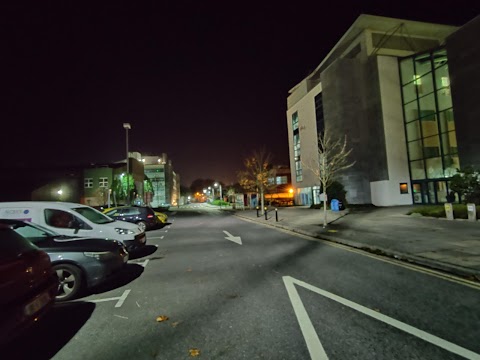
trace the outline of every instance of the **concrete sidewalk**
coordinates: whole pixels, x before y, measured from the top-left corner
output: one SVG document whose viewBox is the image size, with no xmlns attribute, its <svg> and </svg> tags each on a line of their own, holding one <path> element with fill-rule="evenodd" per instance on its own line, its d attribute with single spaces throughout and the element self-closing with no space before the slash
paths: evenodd
<svg viewBox="0 0 480 360">
<path fill-rule="evenodd" d="M 278 208 L 278 222 L 274 209 L 269 209 L 266 221 L 263 214 L 257 218 L 257 210 L 240 210 L 234 211 L 235 215 L 263 224 L 282 228 L 305 235 L 338 243 L 375 253 L 391 257 L 463 277 L 475 281 L 480 281 L 480 221 L 474 222 L 463 220 L 457 220 L 453 221 L 405 214 L 414 206 L 402 206 L 383 208 L 370 207 L 360 208 L 354 208 L 338 212 L 327 211 L 328 226 L 323 229 L 323 210 L 312 209 L 308 207 L 296 206 L 297 207 Z"/>
</svg>

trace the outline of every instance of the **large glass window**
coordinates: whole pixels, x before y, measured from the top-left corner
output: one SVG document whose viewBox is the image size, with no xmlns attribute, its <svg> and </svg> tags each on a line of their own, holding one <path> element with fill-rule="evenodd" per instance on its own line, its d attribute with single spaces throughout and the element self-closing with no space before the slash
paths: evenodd
<svg viewBox="0 0 480 360">
<path fill-rule="evenodd" d="M 452 108 L 452 99 L 450 93 L 451 92 L 446 93 L 445 90 L 439 90 L 438 92 L 437 90 L 438 107 L 440 112 L 441 111 L 447 109 Z"/>
<path fill-rule="evenodd" d="M 415 73 L 417 76 L 421 76 L 432 71 L 431 63 L 431 59 L 430 54 L 422 54 L 424 55 L 416 56 L 415 59 Z"/>
<path fill-rule="evenodd" d="M 424 163 L 423 159 L 418 161 L 413 161 L 410 163 L 412 180 L 416 180 L 425 179 L 425 170 Z"/>
<path fill-rule="evenodd" d="M 404 103 L 408 103 L 412 101 L 416 100 L 417 96 L 417 92 L 416 94 L 417 88 L 413 81 L 403 87 L 403 97 Z"/>
<path fill-rule="evenodd" d="M 407 129 L 407 138 L 410 140 L 416 140 L 421 138 L 421 136 L 419 120 L 418 120 L 411 122 L 406 125 Z"/>
<path fill-rule="evenodd" d="M 405 122 L 409 122 L 413 120 L 418 119 L 419 115 L 418 104 L 418 102 L 415 98 L 415 100 L 409 103 L 405 104 L 404 108 L 405 116 Z"/>
<path fill-rule="evenodd" d="M 406 59 L 405 59 L 400 63 L 401 71 L 402 84 L 406 84 L 410 82 L 411 82 L 414 77 L 415 71 L 414 73 L 413 58 L 408 58 Z"/>
<path fill-rule="evenodd" d="M 296 111 L 292 116 L 292 126 L 293 130 L 299 129 L 298 128 L 298 114 Z"/>
<path fill-rule="evenodd" d="M 440 123 L 441 132 L 452 131 L 450 130 L 455 130 L 455 125 L 453 115 L 453 109 L 449 109 L 439 113 Z"/>
<path fill-rule="evenodd" d="M 425 75 L 420 77 L 418 77 L 415 81 L 415 82 L 417 89 L 417 93 L 421 96 L 429 94 L 433 92 L 434 90 L 433 82 L 432 73 L 429 73 Z"/>
<path fill-rule="evenodd" d="M 413 141 L 409 143 L 408 144 L 408 149 L 410 157 L 411 160 L 422 159 L 423 157 L 422 145 L 422 141 L 420 140 L 416 140 L 418 141 Z"/>
<path fill-rule="evenodd" d="M 303 180 L 303 179 L 300 150 L 300 142 L 299 123 L 298 112 L 296 112 L 292 114 L 293 143 L 294 149 L 294 157 L 296 173 L 296 181 L 299 182 Z"/>
<path fill-rule="evenodd" d="M 419 197 L 414 202 L 444 202 L 447 191 L 448 178 L 455 174 L 460 165 L 455 130 L 454 115 L 450 90 L 450 82 L 446 49 L 439 49 L 434 51 L 425 53 L 402 59 L 399 66 L 401 76 L 404 114 L 410 169 L 412 179 L 423 183 L 422 192 L 426 197 Z M 414 194 L 418 194 L 420 188 L 414 190 Z"/>
</svg>

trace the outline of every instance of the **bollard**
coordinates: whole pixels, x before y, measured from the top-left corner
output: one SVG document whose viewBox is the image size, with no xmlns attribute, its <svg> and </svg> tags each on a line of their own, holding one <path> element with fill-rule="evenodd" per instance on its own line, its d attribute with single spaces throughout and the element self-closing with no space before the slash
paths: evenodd
<svg viewBox="0 0 480 360">
<path fill-rule="evenodd" d="M 264 211 L 265 216 L 265 220 L 268 220 L 267 215 L 267 207 L 265 207 L 265 213 Z"/>
<path fill-rule="evenodd" d="M 259 207 L 258 206 L 256 207 L 257 217 L 260 217 L 259 212 Z"/>
<path fill-rule="evenodd" d="M 275 208 L 275 212 L 276 222 L 278 222 L 278 210 L 279 209 Z"/>
</svg>

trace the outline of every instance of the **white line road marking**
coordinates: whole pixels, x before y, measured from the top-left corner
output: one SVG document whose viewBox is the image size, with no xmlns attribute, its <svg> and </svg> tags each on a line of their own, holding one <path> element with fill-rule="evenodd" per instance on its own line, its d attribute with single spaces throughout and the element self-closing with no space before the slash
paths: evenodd
<svg viewBox="0 0 480 360">
<path fill-rule="evenodd" d="M 142 263 L 136 263 L 139 265 L 143 266 L 145 268 L 147 265 L 149 261 L 149 259 L 147 259 Z"/>
<path fill-rule="evenodd" d="M 138 302 L 137 300 L 136 303 L 137 307 L 141 308 L 139 307 L 141 307 L 139 303 Z"/>
<path fill-rule="evenodd" d="M 236 243 L 240 245 L 242 245 L 241 237 L 238 237 L 234 236 L 228 232 L 226 231 L 222 231 L 228 236 L 224 238 L 226 239 Z"/>
<path fill-rule="evenodd" d="M 480 354 L 476 353 L 433 335 L 402 322 L 372 310 L 341 297 L 301 281 L 285 275 L 283 279 L 296 314 L 303 334 L 311 355 L 312 359 L 327 359 L 327 357 L 313 357 L 318 355 L 311 353 L 310 348 L 321 344 L 300 298 L 294 284 L 301 286 L 316 293 L 378 320 L 388 324 L 398 329 L 408 333 L 453 353 L 468 359 L 475 359 L 480 360 Z"/>
<path fill-rule="evenodd" d="M 284 276 L 283 279 L 285 285 L 296 316 L 309 351 L 312 360 L 327 360 L 328 358 L 309 317 L 297 291 L 294 284 L 294 279 L 288 276 Z"/>
<path fill-rule="evenodd" d="M 114 313 L 114 316 L 124 319 L 128 319 L 128 317 L 121 316 L 119 315 L 115 315 Z"/>
<path fill-rule="evenodd" d="M 149 240 L 156 239 L 162 239 L 165 237 L 163 236 L 149 236 L 148 238 Z"/>
<path fill-rule="evenodd" d="M 116 303 L 115 307 L 120 307 L 123 303 L 126 298 L 130 292 L 132 290 L 125 290 L 123 294 L 119 297 L 115 297 L 102 299 L 89 300 L 92 302 L 97 303 L 111 301 L 117 301 L 117 305 Z M 120 306 L 119 304 L 120 302 Z"/>
<path fill-rule="evenodd" d="M 131 290 L 125 290 L 125 291 L 122 295 L 118 301 L 115 306 L 115 308 L 118 308 L 122 306 L 124 302 Z"/>
<path fill-rule="evenodd" d="M 163 239 L 164 237 L 165 236 L 161 236 L 160 239 Z"/>
</svg>

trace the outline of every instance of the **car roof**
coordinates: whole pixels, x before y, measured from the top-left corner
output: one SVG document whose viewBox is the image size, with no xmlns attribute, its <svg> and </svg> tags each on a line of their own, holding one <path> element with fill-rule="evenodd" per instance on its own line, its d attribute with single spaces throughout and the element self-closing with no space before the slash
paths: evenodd
<svg viewBox="0 0 480 360">
<path fill-rule="evenodd" d="M 15 207 L 28 207 L 39 208 L 44 207 L 49 205 L 58 207 L 66 209 L 70 209 L 80 207 L 91 207 L 84 204 L 69 202 L 53 201 L 20 201 L 18 202 L 0 202 L 0 207 L 6 207 L 10 206 Z"/>
</svg>

